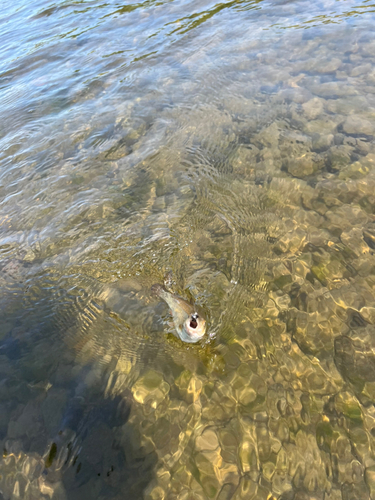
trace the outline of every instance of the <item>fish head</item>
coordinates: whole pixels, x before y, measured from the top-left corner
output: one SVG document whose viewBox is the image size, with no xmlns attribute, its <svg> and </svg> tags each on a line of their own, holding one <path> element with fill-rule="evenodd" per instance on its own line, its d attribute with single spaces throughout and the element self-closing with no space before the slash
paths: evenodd
<svg viewBox="0 0 375 500">
<path fill-rule="evenodd" d="M 206 329 L 206 321 L 202 313 L 197 312 L 199 311 L 194 310 L 187 318 L 183 324 L 183 328 L 186 334 L 186 341 L 191 342 L 196 342 L 204 336 Z"/>
<path fill-rule="evenodd" d="M 167 291 L 163 285 L 156 284 L 151 287 L 152 294 L 156 295 L 163 299 L 168 304 L 175 326 L 177 333 L 182 341 L 189 343 L 195 343 L 203 337 L 206 331 L 207 325 L 203 310 L 198 305 L 193 305 L 180 297 Z"/>
</svg>

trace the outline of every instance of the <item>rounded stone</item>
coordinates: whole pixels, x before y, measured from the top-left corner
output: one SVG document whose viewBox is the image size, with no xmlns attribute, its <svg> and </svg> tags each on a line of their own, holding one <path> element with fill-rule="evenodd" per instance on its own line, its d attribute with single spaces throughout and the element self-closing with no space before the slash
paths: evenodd
<svg viewBox="0 0 375 500">
<path fill-rule="evenodd" d="M 345 121 L 342 126 L 344 132 L 349 135 L 373 135 L 375 130 L 374 124 L 368 120 L 356 115 L 350 115 Z"/>
<path fill-rule="evenodd" d="M 139 378 L 132 388 L 133 397 L 138 403 L 145 404 L 150 404 L 154 409 L 162 402 L 167 395 L 170 389 L 169 384 L 165 382 L 161 374 L 155 371 L 150 370 L 143 376 Z"/>
<path fill-rule="evenodd" d="M 315 153 L 308 153 L 296 158 L 290 158 L 286 160 L 286 168 L 289 173 L 295 177 L 302 178 L 310 175 L 321 169 L 324 165 L 324 161 L 320 156 Z"/>
<path fill-rule="evenodd" d="M 368 323 L 373 324 L 375 323 L 375 308 L 373 307 L 363 307 L 360 309 L 360 313 L 361 315 Z"/>
<path fill-rule="evenodd" d="M 195 442 L 195 449 L 198 451 L 212 451 L 217 449 L 219 445 L 219 441 L 215 431 L 209 428 L 206 428 L 200 436 L 198 436 Z"/>
<path fill-rule="evenodd" d="M 302 104 L 302 108 L 304 112 L 304 113 L 308 119 L 313 120 L 317 118 L 323 111 L 324 106 L 323 105 L 323 100 L 316 97 Z"/>
</svg>

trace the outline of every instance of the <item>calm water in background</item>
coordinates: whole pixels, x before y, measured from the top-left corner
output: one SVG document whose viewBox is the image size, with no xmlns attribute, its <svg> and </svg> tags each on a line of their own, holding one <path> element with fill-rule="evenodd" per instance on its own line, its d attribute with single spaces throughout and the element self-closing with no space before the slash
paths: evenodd
<svg viewBox="0 0 375 500">
<path fill-rule="evenodd" d="M 0 23 L 0 313 L 0 433 L 3 455 L 0 465 L 0 499 L 242 499 L 375 499 L 375 164 L 375 6 L 368 1 L 274 2 L 259 1 L 218 3 L 183 1 L 130 3 L 85 1 L 3 2 Z M 203 306 L 210 326 L 206 340 L 193 347 L 175 339 L 167 307 L 150 294 L 150 286 L 172 271 L 174 291 Z"/>
</svg>

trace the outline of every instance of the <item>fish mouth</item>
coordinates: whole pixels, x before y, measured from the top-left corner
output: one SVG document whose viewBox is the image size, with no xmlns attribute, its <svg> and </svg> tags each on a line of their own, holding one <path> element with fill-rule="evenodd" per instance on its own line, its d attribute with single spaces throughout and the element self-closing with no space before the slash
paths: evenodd
<svg viewBox="0 0 375 500">
<path fill-rule="evenodd" d="M 198 320 L 198 315 L 196 314 L 192 314 L 186 321 L 184 326 L 186 327 L 184 329 L 189 338 L 194 340 L 192 341 L 196 341 L 203 337 L 205 333 L 206 327 L 205 329 L 206 323 L 204 319 L 200 318 Z"/>
<path fill-rule="evenodd" d="M 191 315 L 189 326 L 190 328 L 195 330 L 198 326 L 198 315 L 199 314 L 195 313 Z"/>
</svg>

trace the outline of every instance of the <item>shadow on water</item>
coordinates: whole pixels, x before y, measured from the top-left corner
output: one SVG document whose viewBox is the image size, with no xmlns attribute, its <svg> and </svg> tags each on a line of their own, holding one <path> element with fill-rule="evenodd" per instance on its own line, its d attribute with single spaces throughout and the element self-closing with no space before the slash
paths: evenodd
<svg viewBox="0 0 375 500">
<path fill-rule="evenodd" d="M 137 430 L 128 421 L 131 409 L 130 394 L 123 394 L 110 398 L 104 398 L 100 392 L 88 401 L 82 402 L 81 397 L 70 401 L 66 410 L 62 426 L 51 446 L 45 462 L 48 469 L 46 476 L 46 481 L 59 477 L 62 470 L 62 481 L 69 498 L 92 498 L 98 495 L 109 497 L 118 492 L 128 493 L 133 498 L 142 498 L 143 491 L 153 477 L 153 469 L 158 458 L 154 452 L 148 452 L 142 447 L 137 438 Z"/>
<path fill-rule="evenodd" d="M 121 377 L 116 356 L 107 356 L 106 360 L 94 360 L 83 365 L 76 361 L 75 353 L 69 349 L 63 341 L 64 332 L 58 329 L 60 310 L 46 320 L 46 311 L 56 306 L 49 296 L 39 297 L 39 305 L 25 315 L 21 307 L 26 305 L 22 295 L 23 283 L 13 287 L 20 292 L 11 300 L 2 304 L 8 323 L 2 323 L 7 330 L 0 344 L 0 437 L 3 453 L 0 463 L 0 498 L 7 500 L 11 498 L 36 499 L 48 498 L 65 499 L 119 498 L 119 496 L 137 499 L 143 498 L 143 492 L 154 476 L 154 469 L 157 459 L 155 452 L 141 445 L 139 431 L 132 415 L 132 393 L 124 386 L 116 385 L 116 377 Z M 34 279 L 33 286 L 41 291 L 40 283 Z"/>
</svg>

